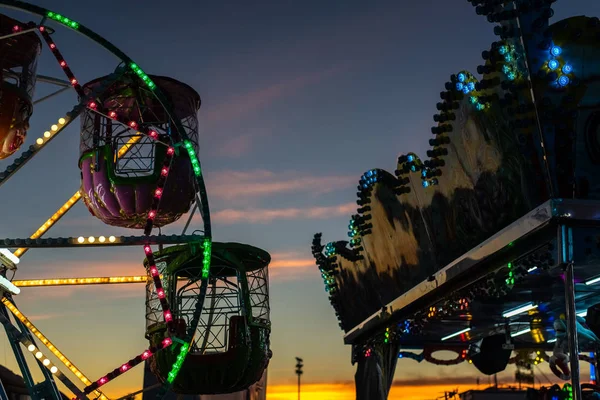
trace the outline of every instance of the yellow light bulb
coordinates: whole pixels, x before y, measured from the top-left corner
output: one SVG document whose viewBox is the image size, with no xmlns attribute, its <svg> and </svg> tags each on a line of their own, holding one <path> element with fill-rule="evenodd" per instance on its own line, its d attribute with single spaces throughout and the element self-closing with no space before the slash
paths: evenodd
<svg viewBox="0 0 600 400">
<path fill-rule="evenodd" d="M 48 359 L 44 359 L 42 363 L 43 363 L 44 366 L 48 366 L 50 364 L 50 360 Z"/>
<path fill-rule="evenodd" d="M 52 366 L 50 370 L 51 373 L 56 374 L 58 372 L 58 368 L 56 366 Z"/>
<path fill-rule="evenodd" d="M 52 125 L 51 127 L 51 131 L 56 132 L 58 130 L 58 126 L 56 125 Z"/>
<path fill-rule="evenodd" d="M 88 240 L 90 243 L 94 243 L 95 242 L 95 238 L 94 236 L 90 236 L 88 239 Z"/>
<path fill-rule="evenodd" d="M 110 236 L 109 238 L 109 242 L 114 243 L 116 240 L 115 236 Z"/>
<path fill-rule="evenodd" d="M 30 344 L 27 349 L 28 349 L 28 351 L 32 352 L 36 350 L 36 346 L 32 344 Z"/>
<path fill-rule="evenodd" d="M 49 138 L 51 135 L 52 134 L 48 131 L 45 131 L 43 135 L 45 138 Z"/>
<path fill-rule="evenodd" d="M 85 239 L 84 237 L 80 237 L 77 239 L 78 243 L 82 243 L 86 240 Z"/>
<path fill-rule="evenodd" d="M 58 121 L 59 124 L 64 125 L 66 122 L 65 118 L 60 118 Z"/>
<path fill-rule="evenodd" d="M 98 238 L 100 243 L 104 243 L 106 239 L 104 236 L 101 236 Z"/>
<path fill-rule="evenodd" d="M 38 145 L 42 145 L 44 141 L 44 139 L 42 138 L 38 138 L 36 141 L 36 142 Z"/>
<path fill-rule="evenodd" d="M 42 353 L 38 351 L 35 355 L 36 358 L 39 359 L 44 355 Z"/>
</svg>

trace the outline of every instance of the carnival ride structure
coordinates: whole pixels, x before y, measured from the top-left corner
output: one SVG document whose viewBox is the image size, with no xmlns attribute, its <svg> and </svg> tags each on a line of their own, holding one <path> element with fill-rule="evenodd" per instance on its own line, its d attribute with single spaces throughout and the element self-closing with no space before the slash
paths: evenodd
<svg viewBox="0 0 600 400">
<path fill-rule="evenodd" d="M 168 77 L 150 75 L 118 48 L 78 22 L 56 12 L 20 1 L 0 0 L 0 5 L 40 17 L 40 22 L 25 22 L 0 14 L 0 156 L 13 162 L 0 174 L 1 187 L 66 128 L 80 119 L 80 156 L 81 188 L 28 238 L 0 240 L 0 250 L 2 302 L 0 317 L 32 399 L 61 399 L 55 379 L 61 382 L 79 399 L 95 398 L 106 399 L 102 386 L 146 362 L 160 384 L 159 399 L 169 391 L 179 394 L 215 394 L 236 392 L 247 388 L 261 378 L 271 356 L 269 345 L 270 323 L 269 319 L 268 266 L 271 256 L 265 251 L 245 244 L 213 242 L 209 209 L 203 174 L 198 157 L 198 113 L 201 97 L 188 85 Z M 146 283 L 146 336 L 150 346 L 96 380 L 91 380 L 78 368 L 17 308 L 14 298 L 24 288 L 46 286 L 111 284 Z M 6 279 L 6 271 L 13 271 L 30 248 L 110 247 L 115 246 L 143 246 L 145 275 L 89 278 L 65 278 L 19 281 Z M 55 28 L 70 30 L 80 34 L 117 58 L 118 62 L 113 72 L 84 84 L 79 82 L 55 40 L 58 34 Z M 42 238 L 81 199 L 93 216 L 109 226 L 140 230 L 144 233 L 133 237 L 115 235 L 60 238 Z M 77 96 L 77 104 L 23 151 L 35 104 L 53 99 L 54 95 L 72 88 Z M 43 42 L 49 50 L 67 79 L 35 74 Z M 153 234 L 153 230 L 177 221 L 187 212 L 189 216 L 182 235 Z M 35 384 L 21 345 L 33 354 L 45 380 Z M 34 87 L 39 81 L 58 85 L 60 90 L 34 101 Z M 186 234 L 196 210 L 201 215 L 202 228 Z"/>
<path fill-rule="evenodd" d="M 557 394 L 582 399 L 579 359 L 597 364 L 600 330 L 597 307 L 600 302 L 600 110 L 600 19 L 578 16 L 549 24 L 554 0 L 469 0 L 478 15 L 486 16 L 499 40 L 481 54 L 485 62 L 476 68 L 482 79 L 464 70 L 452 75 L 440 95 L 427 161 L 412 153 L 400 155 L 394 174 L 381 169 L 368 170 L 358 181 L 358 212 L 350 218 L 348 241 L 321 243 L 321 234 L 315 234 L 312 250 L 340 324 L 358 365 L 356 376 L 358 400 L 387 398 L 398 357 L 448 366 L 471 361 L 481 373 L 492 374 L 504 370 L 509 362 L 518 365 L 517 380 L 531 383 L 533 366 L 548 360 L 556 377 L 572 382 Z M 437 359 L 432 353 L 442 350 L 456 351 L 456 359 Z M 600 390 L 584 386 L 585 392 Z"/>
</svg>

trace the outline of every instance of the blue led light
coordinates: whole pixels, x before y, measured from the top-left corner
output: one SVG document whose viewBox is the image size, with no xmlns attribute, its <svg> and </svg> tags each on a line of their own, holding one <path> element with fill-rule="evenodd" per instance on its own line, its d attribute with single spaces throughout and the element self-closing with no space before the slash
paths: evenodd
<svg viewBox="0 0 600 400">
<path fill-rule="evenodd" d="M 427 181 L 423 181 L 422 184 L 423 187 L 427 187 L 429 186 L 429 182 Z"/>
<path fill-rule="evenodd" d="M 572 72 L 573 68 L 570 64 L 565 64 L 562 69 L 562 72 L 566 74 L 568 74 Z"/>
<path fill-rule="evenodd" d="M 473 96 L 472 95 L 469 99 L 469 101 L 471 104 L 475 104 L 479 102 L 478 101 L 477 97 Z"/>
<path fill-rule="evenodd" d="M 458 81 L 462 83 L 463 82 L 466 80 L 466 75 L 463 73 L 459 73 L 457 77 L 458 77 Z"/>
<path fill-rule="evenodd" d="M 463 83 L 459 82 L 457 83 L 456 84 L 456 90 L 461 91 L 463 88 Z"/>
<path fill-rule="evenodd" d="M 469 87 L 466 84 L 463 88 L 463 90 L 462 90 L 464 94 L 468 94 L 470 91 Z"/>
<path fill-rule="evenodd" d="M 473 91 L 474 89 L 475 91 L 475 86 L 474 82 L 469 82 L 467 86 L 468 86 L 469 90 Z"/>
<path fill-rule="evenodd" d="M 505 46 L 501 46 L 499 49 L 499 53 L 502 55 L 506 54 L 508 52 L 508 48 Z"/>
<path fill-rule="evenodd" d="M 482 110 L 486 107 L 483 104 L 479 103 L 476 105 L 476 109 L 478 110 Z"/>
<path fill-rule="evenodd" d="M 408 162 L 413 162 L 414 160 L 414 156 L 412 155 L 408 155 L 407 158 Z"/>
<path fill-rule="evenodd" d="M 562 51 L 561 47 L 557 46 L 553 46 L 550 51 L 553 56 L 559 56 L 562 52 Z"/>
<path fill-rule="evenodd" d="M 563 75 L 562 75 L 558 78 L 558 82 L 559 86 L 563 86 L 563 87 L 568 85 L 570 81 L 570 80 L 567 76 Z"/>
<path fill-rule="evenodd" d="M 559 62 L 556 60 L 550 60 L 548 63 L 548 67 L 550 70 L 554 70 L 558 68 L 559 66 Z"/>
<path fill-rule="evenodd" d="M 516 79 L 516 74 L 514 72 L 510 72 L 507 74 L 507 78 L 511 81 Z"/>
</svg>

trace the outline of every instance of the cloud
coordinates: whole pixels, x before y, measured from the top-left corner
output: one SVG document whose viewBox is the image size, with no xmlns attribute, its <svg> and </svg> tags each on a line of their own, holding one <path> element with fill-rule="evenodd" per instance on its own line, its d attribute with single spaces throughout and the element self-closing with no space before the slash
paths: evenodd
<svg viewBox="0 0 600 400">
<path fill-rule="evenodd" d="M 350 64 L 344 63 L 320 70 L 315 71 L 283 81 L 272 84 L 246 93 L 235 95 L 224 102 L 213 106 L 207 105 L 202 115 L 203 125 L 210 131 L 211 125 L 215 125 L 226 121 L 237 120 L 255 112 L 260 109 L 270 105 L 281 98 L 294 93 L 304 87 L 318 83 L 347 69 Z"/>
<path fill-rule="evenodd" d="M 323 194 L 351 186 L 356 182 L 356 177 L 332 175 L 328 176 L 306 176 L 294 171 L 286 171 L 278 173 L 266 170 L 259 169 L 251 171 L 240 171 L 228 170 L 207 174 L 207 188 L 211 198 L 217 198 L 227 200 L 251 197 L 262 197 L 277 194 L 295 192 L 308 192 L 312 194 Z"/>
<path fill-rule="evenodd" d="M 37 321 L 53 319 L 66 317 L 67 316 L 81 316 L 86 314 L 82 312 L 73 312 L 71 313 L 56 313 L 33 315 L 27 315 L 27 318 L 32 322 L 37 322 Z"/>
<path fill-rule="evenodd" d="M 276 252 L 271 254 L 271 262 L 269 265 L 269 276 L 275 281 L 286 281 L 290 280 L 301 279 L 311 274 L 318 274 L 314 258 L 306 256 L 302 253 L 293 251 L 291 252 Z"/>
<path fill-rule="evenodd" d="M 319 219 L 343 216 L 347 216 L 356 211 L 357 207 L 355 203 L 340 204 L 342 205 L 332 206 L 301 208 L 290 208 L 270 209 L 250 208 L 241 210 L 235 209 L 229 209 L 221 210 L 211 214 L 212 221 L 224 224 L 247 223 L 269 223 L 279 219 Z"/>
<path fill-rule="evenodd" d="M 278 130 L 276 122 L 269 118 L 260 121 L 260 129 L 249 127 L 245 119 L 249 116 L 253 116 L 261 110 L 267 108 L 281 99 L 292 95 L 308 86 L 316 84 L 340 73 L 347 69 L 350 64 L 345 63 L 314 71 L 279 82 L 270 84 L 250 92 L 233 95 L 220 104 L 206 105 L 201 116 L 203 129 L 216 139 L 210 146 L 210 157 L 229 157 L 236 158 L 249 153 L 261 138 L 270 137 L 276 134 Z M 245 133 L 233 136 L 230 132 L 241 132 Z"/>
</svg>

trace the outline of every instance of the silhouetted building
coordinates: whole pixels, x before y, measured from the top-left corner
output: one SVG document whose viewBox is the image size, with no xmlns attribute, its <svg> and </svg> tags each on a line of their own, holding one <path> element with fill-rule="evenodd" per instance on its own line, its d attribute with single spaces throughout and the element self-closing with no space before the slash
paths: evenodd
<svg viewBox="0 0 600 400">
<path fill-rule="evenodd" d="M 493 387 L 485 390 L 472 390 L 465 392 L 459 394 L 460 400 L 526 400 L 526 391 L 522 391 L 509 389 L 498 389 Z"/>
</svg>

